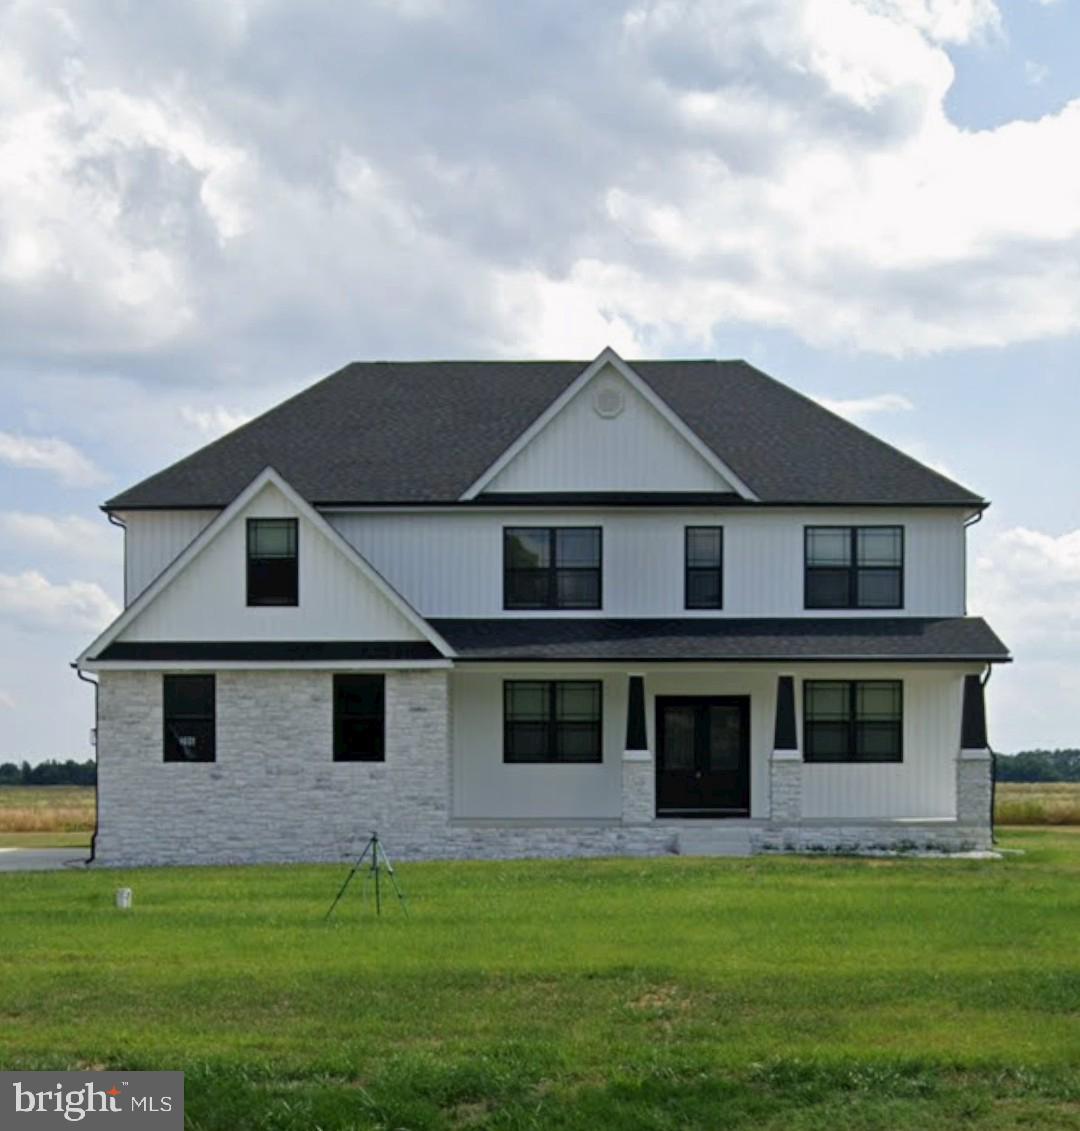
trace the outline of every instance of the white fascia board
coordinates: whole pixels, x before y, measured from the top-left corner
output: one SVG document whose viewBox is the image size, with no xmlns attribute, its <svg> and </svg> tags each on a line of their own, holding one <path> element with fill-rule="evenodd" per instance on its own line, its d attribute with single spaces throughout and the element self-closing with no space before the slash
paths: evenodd
<svg viewBox="0 0 1080 1131">
<path fill-rule="evenodd" d="M 453 656 L 453 650 L 422 616 L 327 520 L 293 489 L 275 469 L 268 466 L 253 479 L 248 485 L 181 553 L 75 660 L 76 667 L 83 669 L 89 659 L 113 642 L 149 605 L 231 522 L 264 487 L 271 484 L 281 491 L 300 513 L 337 547 L 359 571 L 418 631 L 444 655 Z"/>
<path fill-rule="evenodd" d="M 460 497 L 462 501 L 472 500 L 484 490 L 490 483 L 605 366 L 611 365 L 650 405 L 711 468 L 733 485 L 739 494 L 749 501 L 758 501 L 757 497 L 724 461 L 720 459 L 658 395 L 645 380 L 610 347 L 606 347 L 548 407 L 489 467 Z"/>
</svg>

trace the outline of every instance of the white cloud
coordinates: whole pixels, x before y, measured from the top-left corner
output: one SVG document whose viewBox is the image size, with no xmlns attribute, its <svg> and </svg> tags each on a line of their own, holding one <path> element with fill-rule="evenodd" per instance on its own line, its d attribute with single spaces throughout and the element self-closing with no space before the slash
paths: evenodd
<svg viewBox="0 0 1080 1131">
<path fill-rule="evenodd" d="M 77 449 L 67 441 L 53 437 L 37 437 L 0 432 L 0 460 L 15 467 L 49 471 L 68 486 L 94 486 L 106 481 L 108 477 Z"/>
<path fill-rule="evenodd" d="M 303 34 L 326 50 L 284 60 L 280 46 L 296 34 L 292 7 L 274 1 L 223 12 L 162 1 L 155 23 L 122 20 L 90 0 L 66 13 L 41 5 L 13 5 L 0 18 L 0 89 L 9 123 L 0 157 L 0 351 L 48 360 L 92 359 L 150 381 L 269 380 L 350 357 L 473 352 L 582 354 L 609 340 L 628 348 L 690 338 L 708 347 L 724 325 L 785 329 L 812 344 L 902 355 L 1040 339 L 1080 329 L 1080 162 L 1067 160 L 1080 130 L 1080 100 L 1041 118 L 973 132 L 952 124 L 944 104 L 955 74 L 947 49 L 1004 34 L 993 0 L 654 0 L 564 8 L 574 36 L 552 35 L 552 16 L 526 4 L 484 9 L 437 0 L 361 6 L 310 5 Z"/>
<path fill-rule="evenodd" d="M 14 511 L 0 512 L 0 537 L 36 549 L 42 549 L 85 560 L 117 563 L 123 560 L 123 537 L 120 531 L 108 524 L 103 517 L 98 523 L 76 515 L 54 516 Z"/>
<path fill-rule="evenodd" d="M 1050 72 L 1049 67 L 1043 64 L 1030 60 L 1026 60 L 1024 64 L 1025 77 L 1027 82 L 1031 85 L 1038 86 L 1042 85 L 1049 76 Z"/>
<path fill-rule="evenodd" d="M 207 440 L 216 438 L 248 422 L 252 417 L 247 413 L 228 409 L 222 406 L 214 406 L 208 409 L 200 409 L 185 405 L 180 408 L 180 418 L 193 425 Z"/>
<path fill-rule="evenodd" d="M 1021 527 L 998 532 L 978 553 L 973 571 L 970 606 L 973 613 L 984 615 L 1014 653 L 1016 665 L 996 672 L 990 702 L 995 745 L 1006 751 L 1043 746 L 1077 746 L 1080 736 L 1075 730 L 1076 705 L 1080 700 L 1080 529 L 1057 536 Z"/>
<path fill-rule="evenodd" d="M 914 410 L 914 404 L 904 395 L 896 393 L 883 393 L 859 398 L 838 399 L 821 396 L 813 398 L 824 407 L 837 414 L 852 421 L 858 422 L 875 415 Z"/>
<path fill-rule="evenodd" d="M 37 571 L 29 570 L 16 575 L 0 574 L 0 617 L 18 626 L 31 631 L 86 633 L 99 631 L 119 614 L 119 608 L 97 583 L 74 580 L 65 584 L 53 583 Z"/>
<path fill-rule="evenodd" d="M 9 709 L 14 709 L 16 706 L 16 701 L 13 695 L 5 691 L 0 690 L 0 708 Z"/>
<path fill-rule="evenodd" d="M 993 609 L 994 620 L 1013 637 L 1017 651 L 1036 646 L 1044 658 L 1050 653 L 1080 662 L 1080 529 L 1057 536 L 1019 527 L 999 533 L 977 557 L 972 599 L 974 605 Z"/>
</svg>

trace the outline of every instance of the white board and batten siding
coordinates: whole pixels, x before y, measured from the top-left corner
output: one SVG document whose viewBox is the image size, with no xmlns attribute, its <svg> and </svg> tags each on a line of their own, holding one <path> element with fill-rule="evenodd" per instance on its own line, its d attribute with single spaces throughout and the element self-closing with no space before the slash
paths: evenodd
<svg viewBox="0 0 1080 1131">
<path fill-rule="evenodd" d="M 586 665 L 551 665 L 502 668 L 487 665 L 456 669 L 450 677 L 453 702 L 453 813 L 462 820 L 617 819 L 620 813 L 621 764 L 627 705 L 626 670 L 607 671 Z M 963 674 L 979 669 L 936 666 L 922 669 L 881 665 L 806 664 L 782 669 L 795 676 L 800 704 L 804 679 L 902 679 L 904 686 L 903 761 L 899 763 L 803 765 L 803 819 L 851 821 L 948 819 L 954 817 Z M 603 683 L 603 763 L 583 765 L 511 764 L 503 762 L 502 693 L 504 679 L 599 678 Z M 765 819 L 769 814 L 769 772 L 775 713 L 777 666 L 676 670 L 669 666 L 636 665 L 645 677 L 649 748 L 656 752 L 655 707 L 657 695 L 718 695 L 751 697 L 750 818 Z"/>
<path fill-rule="evenodd" d="M 730 492 L 735 488 L 626 380 L 608 366 L 576 394 L 483 488 L 488 492 L 564 492 L 673 491 Z M 615 411 L 606 416 L 605 404 Z"/>
<path fill-rule="evenodd" d="M 173 580 L 121 634 L 122 641 L 393 640 L 419 641 L 425 638 L 357 568 L 342 550 L 303 516 L 298 518 L 298 568 L 300 601 L 297 607 L 248 607 L 246 603 L 246 518 L 253 517 L 298 517 L 296 508 L 274 485 L 267 485 Z"/>
<path fill-rule="evenodd" d="M 556 615 L 618 617 L 730 616 L 737 617 L 865 616 L 867 610 L 806 610 L 804 606 L 804 526 L 900 523 L 905 529 L 905 608 L 868 615 L 963 616 L 965 603 L 965 534 L 962 511 L 790 509 L 780 508 L 751 511 L 729 508 L 675 511 L 612 509 L 604 510 L 465 510 L 453 512 L 326 512 L 329 520 L 423 615 L 437 617 L 481 617 L 553 615 L 503 610 L 503 527 L 517 525 L 585 525 L 603 528 L 603 608 Z M 684 609 L 685 527 L 694 525 L 721 525 L 724 529 L 724 609 L 692 611 Z"/>
<path fill-rule="evenodd" d="M 125 524 L 125 603 L 130 604 L 213 520 L 220 511 L 209 509 L 174 509 L 164 510 L 121 512 L 116 516 Z"/>
<path fill-rule="evenodd" d="M 828 665 L 804 666 L 799 671 L 797 718 L 802 726 L 801 684 L 804 679 L 895 679 L 903 682 L 903 762 L 896 763 L 843 764 L 839 763 L 803 763 L 803 819 L 929 819 L 954 817 L 956 809 L 956 765 L 959 751 L 964 673 L 979 674 L 981 667 L 956 668 L 907 666 L 894 668 L 879 664 L 859 668 Z"/>
</svg>

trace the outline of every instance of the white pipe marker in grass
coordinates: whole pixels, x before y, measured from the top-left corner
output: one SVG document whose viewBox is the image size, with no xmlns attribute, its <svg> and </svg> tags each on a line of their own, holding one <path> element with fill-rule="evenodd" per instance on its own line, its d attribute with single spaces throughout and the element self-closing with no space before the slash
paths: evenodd
<svg viewBox="0 0 1080 1131">
<path fill-rule="evenodd" d="M 131 888 L 124 887 L 116 889 L 115 899 L 117 909 L 127 910 L 132 908 L 133 893 Z"/>
</svg>

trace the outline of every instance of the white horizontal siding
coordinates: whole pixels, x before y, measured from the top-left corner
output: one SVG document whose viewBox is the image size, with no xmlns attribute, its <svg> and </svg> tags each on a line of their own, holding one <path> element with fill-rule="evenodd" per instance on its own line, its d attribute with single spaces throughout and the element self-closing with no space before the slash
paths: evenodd
<svg viewBox="0 0 1080 1131">
<path fill-rule="evenodd" d="M 299 605 L 295 607 L 246 607 L 246 517 L 297 517 L 297 510 L 274 486 L 267 486 L 222 530 L 121 634 L 121 641 L 348 640 L 417 640 L 425 638 L 358 570 L 329 538 L 301 516 L 298 532 Z"/>
<path fill-rule="evenodd" d="M 424 614 L 430 616 L 491 617 L 529 614 L 505 613 L 502 607 L 502 530 L 505 525 L 599 525 L 603 528 L 604 605 L 598 612 L 577 612 L 568 615 L 621 617 L 720 616 L 742 617 L 907 615 L 916 616 L 956 616 L 964 613 L 965 533 L 960 511 L 776 509 L 750 510 L 720 508 L 710 511 L 648 511 L 644 510 L 568 511 L 334 512 L 327 516 L 346 538 Z M 905 608 L 897 612 L 808 611 L 803 607 L 804 527 L 811 524 L 877 524 L 897 522 L 905 527 Z M 725 533 L 724 610 L 697 612 L 684 610 L 684 528 L 689 525 L 722 525 Z"/>
<path fill-rule="evenodd" d="M 125 524 L 125 600 L 128 605 L 154 580 L 219 513 L 215 510 L 163 510 L 126 512 L 118 516 Z"/>
</svg>

